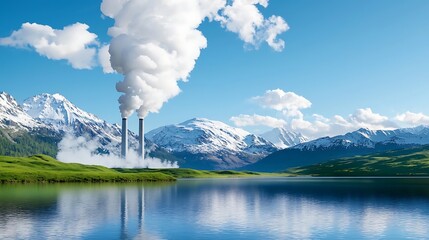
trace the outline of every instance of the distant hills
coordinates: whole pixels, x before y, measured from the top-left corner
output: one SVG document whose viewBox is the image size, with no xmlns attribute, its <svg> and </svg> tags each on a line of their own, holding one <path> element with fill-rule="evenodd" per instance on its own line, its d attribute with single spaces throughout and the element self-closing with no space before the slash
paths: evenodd
<svg viewBox="0 0 429 240">
<path fill-rule="evenodd" d="M 429 144 L 429 127 L 425 126 L 420 126 L 413 128 L 408 128 L 393 130 L 378 130 L 376 131 L 363 128 L 346 134 L 333 137 L 326 137 L 299 144 L 293 147 L 278 151 L 255 163 L 244 167 L 243 169 L 249 170 L 268 171 L 266 172 L 281 171 L 292 167 L 305 166 L 321 163 L 340 158 L 371 154 L 385 152 L 391 150 L 402 149 Z"/>
<path fill-rule="evenodd" d="M 340 159 L 314 165 L 289 169 L 289 172 L 301 175 L 324 176 L 429 176 L 429 145 L 425 146 L 403 149 L 368 155 Z"/>
</svg>

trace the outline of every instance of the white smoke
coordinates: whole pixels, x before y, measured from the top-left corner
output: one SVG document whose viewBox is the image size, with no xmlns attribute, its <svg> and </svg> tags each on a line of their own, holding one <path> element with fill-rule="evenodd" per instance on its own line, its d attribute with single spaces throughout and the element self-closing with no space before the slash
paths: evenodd
<svg viewBox="0 0 429 240">
<path fill-rule="evenodd" d="M 198 58 L 201 50 L 207 46 L 207 40 L 197 28 L 205 19 L 218 21 L 228 30 L 239 34 L 240 38 L 247 44 L 257 46 L 264 41 L 275 50 L 280 51 L 284 48 L 284 41 L 277 39 L 277 35 L 287 30 L 288 26 L 282 18 L 275 16 L 265 19 L 256 6 L 268 7 L 268 0 L 236 0 L 232 1 L 220 0 L 123 0 L 103 0 L 101 7 L 103 14 L 114 19 L 116 24 L 109 29 L 108 33 L 112 38 L 109 48 L 111 65 L 114 70 L 124 75 L 124 80 L 118 83 L 116 87 L 118 91 L 123 93 L 119 100 L 122 117 L 128 117 L 136 110 L 139 117 L 144 118 L 150 112 L 158 112 L 162 105 L 180 92 L 178 81 L 186 81 Z"/>
<path fill-rule="evenodd" d="M 98 154 L 97 150 L 100 146 L 96 138 L 92 139 L 86 136 L 81 136 L 77 137 L 69 133 L 62 138 L 58 145 L 59 150 L 57 155 L 57 159 L 62 162 L 71 163 L 78 163 L 88 165 L 99 165 L 111 168 L 179 168 L 177 162 L 172 162 L 151 157 L 147 157 L 143 160 L 139 157 L 137 152 L 131 149 L 130 148 L 126 159 L 124 159 L 119 156 L 112 154 Z"/>
</svg>

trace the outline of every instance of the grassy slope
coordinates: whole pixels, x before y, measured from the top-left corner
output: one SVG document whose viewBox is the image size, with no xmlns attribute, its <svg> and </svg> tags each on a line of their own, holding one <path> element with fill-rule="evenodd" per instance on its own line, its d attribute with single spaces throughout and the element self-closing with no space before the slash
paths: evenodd
<svg viewBox="0 0 429 240">
<path fill-rule="evenodd" d="M 21 131 L 12 133 L 6 129 L 0 129 L 0 155 L 13 156 L 27 156 L 35 154 L 40 153 L 51 156 L 56 156 L 57 150 L 57 143 L 61 140 L 61 136 L 57 135 L 57 136 L 50 135 L 44 129 L 39 129 L 37 134 L 30 132 Z"/>
<path fill-rule="evenodd" d="M 0 183 L 7 183 L 20 182 L 24 183 L 39 182 L 124 182 L 147 181 L 173 181 L 177 178 L 215 178 L 238 177 L 264 177 L 287 176 L 290 174 L 284 173 L 280 174 L 249 172 L 242 172 L 225 170 L 221 171 L 207 171 L 188 169 L 110 169 L 102 166 L 86 165 L 71 163 L 64 163 L 45 155 L 35 155 L 30 157 L 16 157 L 0 156 Z"/>
<path fill-rule="evenodd" d="M 215 171 L 203 170 L 188 169 L 184 168 L 180 168 L 178 169 L 115 169 L 121 172 L 130 173 L 136 173 L 140 172 L 151 173 L 161 173 L 169 175 L 176 178 L 228 178 L 249 177 L 267 177 L 288 176 L 292 175 L 288 173 L 265 173 L 245 171 L 220 170 Z"/>
<path fill-rule="evenodd" d="M 63 163 L 45 155 L 36 155 L 29 157 L 12 157 L 0 156 L 0 183 L 17 182 L 121 182 L 144 181 L 171 181 L 175 180 L 173 177 L 159 172 L 133 173 L 122 173 L 115 170 L 104 167 L 69 163 Z"/>
<path fill-rule="evenodd" d="M 399 150 L 391 151 L 382 153 L 363 156 L 358 156 L 349 158 L 345 158 L 314 165 L 289 169 L 288 172 L 302 175 L 325 176 L 429 176 L 429 146 L 422 147 Z"/>
</svg>

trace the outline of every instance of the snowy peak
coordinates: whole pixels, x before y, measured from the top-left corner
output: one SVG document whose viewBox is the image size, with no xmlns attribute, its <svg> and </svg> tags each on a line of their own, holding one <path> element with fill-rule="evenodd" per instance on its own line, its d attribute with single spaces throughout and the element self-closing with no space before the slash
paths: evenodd
<svg viewBox="0 0 429 240">
<path fill-rule="evenodd" d="M 0 126 L 3 127 L 7 126 L 16 130 L 23 129 L 28 130 L 32 128 L 39 127 L 42 125 L 38 122 L 33 119 L 33 118 L 23 111 L 21 107 L 13 97 L 9 94 L 4 92 L 0 92 Z"/>
<path fill-rule="evenodd" d="M 45 123 L 50 124 L 59 128 L 66 126 L 70 126 L 76 121 L 83 123 L 97 123 L 101 124 L 105 122 L 94 115 L 87 112 L 77 107 L 68 100 L 63 96 L 57 93 L 55 94 L 49 94 L 45 93 L 38 95 L 34 96 L 25 100 L 23 104 L 23 110 L 32 117 Z"/>
<path fill-rule="evenodd" d="M 345 148 L 354 147 L 374 148 L 376 144 L 386 144 L 409 145 L 420 145 L 429 144 L 429 126 L 419 126 L 412 128 L 407 128 L 392 130 L 372 130 L 364 128 L 358 129 L 358 130 L 334 137 L 326 137 L 317 139 L 306 143 L 300 144 L 294 147 L 298 149 L 314 150 L 320 148 L 345 147 Z"/>
<path fill-rule="evenodd" d="M 5 92 L 0 92 L 0 105 L 3 106 L 18 106 L 18 104 L 16 100 L 9 94 Z"/>
<path fill-rule="evenodd" d="M 263 138 L 271 142 L 276 146 L 281 149 L 283 149 L 294 146 L 301 143 L 308 141 L 308 139 L 300 133 L 295 132 L 282 128 L 275 128 L 261 135 Z"/>
<path fill-rule="evenodd" d="M 59 94 L 50 94 L 44 93 L 32 97 L 25 100 L 23 104 L 23 110 L 36 120 L 44 123 L 47 127 L 56 131 L 62 131 L 71 132 L 79 136 L 86 134 L 88 134 L 92 137 L 97 137 L 103 145 L 112 144 L 114 145 L 119 144 L 121 137 L 121 131 L 119 126 L 110 124 L 92 114 L 80 109 L 63 96 Z M 133 143 L 136 141 L 130 141 Z M 117 149 L 113 147 L 112 149 Z"/>
<path fill-rule="evenodd" d="M 223 151 L 254 153 L 266 153 L 275 147 L 272 144 L 264 139 L 241 129 L 232 127 L 222 122 L 210 120 L 203 118 L 194 118 L 179 124 L 164 126 L 151 131 L 145 135 L 146 137 L 158 145 L 175 152 L 208 153 Z"/>
</svg>

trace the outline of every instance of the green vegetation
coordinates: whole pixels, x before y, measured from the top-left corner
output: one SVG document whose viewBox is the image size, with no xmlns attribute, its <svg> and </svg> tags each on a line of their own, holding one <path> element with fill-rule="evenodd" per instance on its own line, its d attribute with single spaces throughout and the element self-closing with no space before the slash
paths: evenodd
<svg viewBox="0 0 429 240">
<path fill-rule="evenodd" d="M 165 174 L 171 176 L 175 178 L 229 178 L 252 177 L 272 177 L 287 176 L 291 176 L 291 174 L 285 173 L 264 173 L 245 171 L 220 170 L 217 171 L 199 170 L 180 168 L 176 169 L 114 169 L 120 172 L 127 173 L 160 173 Z"/>
<path fill-rule="evenodd" d="M 0 129 L 0 155 L 13 156 L 27 156 L 39 153 L 51 156 L 56 156 L 58 150 L 57 147 L 58 142 L 61 140 L 60 136 L 50 136 L 46 131 L 46 135 L 42 132 L 38 134 L 34 134 L 25 132 L 9 133 L 5 129 Z"/>
<path fill-rule="evenodd" d="M 58 182 L 131 182 L 154 181 L 173 181 L 177 178 L 200 178 L 261 177 L 289 176 L 291 174 L 283 173 L 270 173 L 244 172 L 226 170 L 218 171 L 210 171 L 187 169 L 112 169 L 100 166 L 69 163 L 64 163 L 48 156 L 39 154 L 28 157 L 18 157 L 0 156 L 0 183 L 26 183 L 45 182 L 49 183 Z"/>
<path fill-rule="evenodd" d="M 158 172 L 126 173 L 100 166 L 85 165 L 70 163 L 63 163 L 45 155 L 36 155 L 29 157 L 12 157 L 0 156 L 0 183 L 20 183 L 43 182 L 129 182 L 152 181 L 173 181 L 176 179 L 171 176 Z"/>
<path fill-rule="evenodd" d="M 325 176 L 429 176 L 429 146 L 391 151 L 382 153 L 363 156 L 359 156 L 335 160 L 319 164 L 308 166 L 288 169 L 287 172 L 300 175 Z"/>
</svg>

